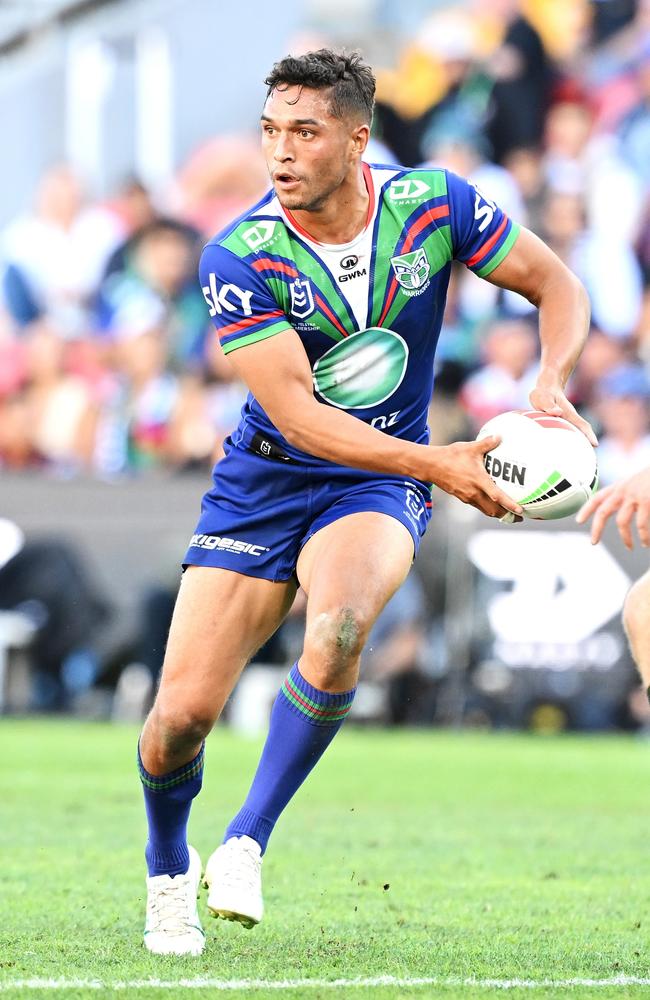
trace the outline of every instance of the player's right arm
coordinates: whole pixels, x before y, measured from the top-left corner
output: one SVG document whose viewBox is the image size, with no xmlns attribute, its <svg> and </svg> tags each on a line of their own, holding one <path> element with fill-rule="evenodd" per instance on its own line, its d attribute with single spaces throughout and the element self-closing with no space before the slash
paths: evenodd
<svg viewBox="0 0 650 1000">
<path fill-rule="evenodd" d="M 349 467 L 409 477 L 434 483 L 446 492 L 476 507 L 489 516 L 502 516 L 505 509 L 518 513 L 522 510 L 495 485 L 483 467 L 483 455 L 498 444 L 498 437 L 487 438 L 479 442 L 464 442 L 438 447 L 416 444 L 385 434 L 343 411 L 319 402 L 313 395 L 312 373 L 306 353 L 298 335 L 291 327 L 269 340 L 265 340 L 230 355 L 231 363 L 277 428 L 290 444 L 304 452 Z"/>
<path fill-rule="evenodd" d="M 578 523 L 584 523 L 594 514 L 591 532 L 591 544 L 596 544 L 600 539 L 607 522 L 612 515 L 616 514 L 616 524 L 623 542 L 630 551 L 633 547 L 632 524 L 636 522 L 640 542 L 645 547 L 650 546 L 650 469 L 646 469 L 620 482 L 611 485 L 601 490 L 591 498 L 579 512 L 576 519 Z"/>
</svg>

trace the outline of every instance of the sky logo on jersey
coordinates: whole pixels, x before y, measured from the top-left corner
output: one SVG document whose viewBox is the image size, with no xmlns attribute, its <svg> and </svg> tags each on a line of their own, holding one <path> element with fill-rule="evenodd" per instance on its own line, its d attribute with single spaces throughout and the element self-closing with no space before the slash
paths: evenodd
<svg viewBox="0 0 650 1000">
<path fill-rule="evenodd" d="M 395 181 L 389 186 L 389 198 L 393 201 L 402 201 L 420 198 L 430 191 L 430 187 L 423 180 L 416 178 L 408 178 Z"/>
<path fill-rule="evenodd" d="M 209 316 L 214 317 L 217 313 L 221 315 L 224 311 L 233 312 L 242 311 L 244 316 L 252 316 L 251 302 L 253 291 L 243 290 L 238 286 L 231 283 L 225 283 L 218 287 L 215 273 L 209 273 L 209 286 L 202 286 L 202 291 L 209 310 Z"/>
<path fill-rule="evenodd" d="M 264 220 L 242 232 L 241 237 L 250 249 L 254 251 L 259 249 L 273 239 L 275 232 L 276 222 L 271 220 Z"/>
<path fill-rule="evenodd" d="M 314 299 L 310 281 L 307 279 L 296 278 L 289 286 L 291 304 L 290 309 L 291 314 L 299 319 L 303 319 L 312 314 L 315 309 Z"/>
<path fill-rule="evenodd" d="M 404 291 L 408 294 L 418 294 L 429 285 L 430 266 L 424 247 L 405 254 L 396 256 L 391 258 L 391 263 L 396 279 Z"/>
<path fill-rule="evenodd" d="M 376 406 L 389 398 L 403 381 L 408 359 L 408 346 L 401 336 L 388 329 L 374 327 L 357 333 L 338 343 L 317 360 L 313 369 L 313 379 L 315 390 L 329 403 L 342 409 L 358 409 Z"/>
</svg>

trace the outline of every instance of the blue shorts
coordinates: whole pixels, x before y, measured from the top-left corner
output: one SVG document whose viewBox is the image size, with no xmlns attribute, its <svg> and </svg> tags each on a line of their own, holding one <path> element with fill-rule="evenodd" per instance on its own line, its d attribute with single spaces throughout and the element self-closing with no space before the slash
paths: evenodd
<svg viewBox="0 0 650 1000">
<path fill-rule="evenodd" d="M 388 514 L 403 523 L 412 536 L 415 555 L 431 515 L 431 490 L 427 483 L 332 465 L 309 465 L 283 459 L 274 447 L 277 457 L 270 458 L 233 444 L 228 438 L 224 445 L 225 457 L 216 464 L 213 473 L 213 487 L 203 497 L 200 519 L 183 562 L 183 567 L 190 565 L 222 567 L 249 576 L 283 582 L 293 577 L 301 548 L 318 530 L 351 513 L 372 511 Z"/>
</svg>

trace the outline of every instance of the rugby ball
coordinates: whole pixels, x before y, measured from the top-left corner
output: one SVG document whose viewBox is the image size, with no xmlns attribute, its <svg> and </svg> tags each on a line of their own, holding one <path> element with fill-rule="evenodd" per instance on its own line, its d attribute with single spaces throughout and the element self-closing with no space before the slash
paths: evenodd
<svg viewBox="0 0 650 1000">
<path fill-rule="evenodd" d="M 479 431 L 477 440 L 497 434 L 502 442 L 484 456 L 485 468 L 495 483 L 510 497 L 522 506 L 525 518 L 546 520 L 557 519 L 575 514 L 590 497 L 597 487 L 598 478 L 596 452 L 582 432 L 566 420 L 540 411 L 507 411 L 489 420 Z"/>
</svg>

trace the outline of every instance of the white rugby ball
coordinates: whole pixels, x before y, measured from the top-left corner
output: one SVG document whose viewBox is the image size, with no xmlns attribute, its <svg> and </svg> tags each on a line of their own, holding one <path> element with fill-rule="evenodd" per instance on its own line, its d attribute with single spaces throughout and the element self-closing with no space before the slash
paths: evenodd
<svg viewBox="0 0 650 1000">
<path fill-rule="evenodd" d="M 596 452 L 583 433 L 565 419 L 553 416 L 541 411 L 507 411 L 489 420 L 479 431 L 477 440 L 497 434 L 502 442 L 484 456 L 486 470 L 496 484 L 511 498 L 520 504 L 526 518 L 546 520 L 563 518 L 576 513 L 597 488 L 598 477 Z"/>
</svg>

